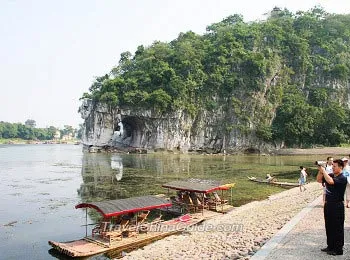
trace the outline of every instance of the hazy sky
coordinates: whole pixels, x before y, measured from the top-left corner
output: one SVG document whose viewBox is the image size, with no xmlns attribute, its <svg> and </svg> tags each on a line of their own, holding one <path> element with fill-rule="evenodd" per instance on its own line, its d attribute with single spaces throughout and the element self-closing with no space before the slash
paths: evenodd
<svg viewBox="0 0 350 260">
<path fill-rule="evenodd" d="M 192 31 L 203 34 L 207 25 L 217 22 L 232 14 L 238 13 L 243 15 L 246 21 L 256 20 L 276 6 L 289 9 L 290 11 L 307 10 L 318 4 L 333 13 L 350 13 L 350 0 L 291 0 L 287 1 L 267 0 L 247 0 L 243 1 L 233 0 L 92 0 L 0 0 L 0 115 L 0 121 L 24 123 L 26 119 L 34 119 L 38 127 L 70 125 L 76 127 L 83 121 L 77 112 L 83 92 L 87 92 L 95 77 L 109 72 L 119 61 L 120 53 L 127 51 L 134 53 L 138 45 L 149 45 L 155 40 L 170 41 L 176 38 L 180 32 Z"/>
</svg>

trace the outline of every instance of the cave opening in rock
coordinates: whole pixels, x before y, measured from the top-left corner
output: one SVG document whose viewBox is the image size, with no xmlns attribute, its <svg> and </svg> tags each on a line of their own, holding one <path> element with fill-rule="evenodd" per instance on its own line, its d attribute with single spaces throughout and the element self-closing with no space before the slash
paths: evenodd
<svg viewBox="0 0 350 260">
<path fill-rule="evenodd" d="M 122 124 L 122 128 L 121 126 L 122 131 L 120 131 L 121 137 L 121 141 L 126 145 L 133 147 L 140 147 L 141 145 L 142 131 L 144 127 L 144 125 L 143 121 L 136 117 L 125 117 L 121 122 Z"/>
<path fill-rule="evenodd" d="M 260 150 L 256 148 L 251 147 L 249 148 L 248 148 L 245 150 L 244 151 L 245 154 L 260 154 Z"/>
</svg>

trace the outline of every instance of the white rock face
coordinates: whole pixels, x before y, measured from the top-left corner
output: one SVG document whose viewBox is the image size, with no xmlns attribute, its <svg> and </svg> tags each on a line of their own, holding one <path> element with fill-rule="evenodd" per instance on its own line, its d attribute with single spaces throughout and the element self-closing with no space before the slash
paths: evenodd
<svg viewBox="0 0 350 260">
<path fill-rule="evenodd" d="M 82 105 L 79 110 L 84 120 L 84 131 L 82 141 L 85 146 L 98 149 L 102 148 L 137 149 L 141 148 L 149 150 L 160 149 L 171 150 L 185 152 L 189 151 L 224 152 L 235 152 L 244 150 L 250 148 L 256 149 L 257 151 L 269 149 L 269 147 L 264 143 L 259 144 L 253 135 L 243 137 L 237 129 L 228 131 L 224 123 L 227 119 L 225 114 L 220 110 L 214 112 L 202 111 L 194 118 L 185 112 L 180 110 L 170 114 L 161 114 L 155 111 L 121 108 L 110 110 L 107 106 L 93 103 L 92 101 L 84 100 Z"/>
<path fill-rule="evenodd" d="M 100 147 L 105 146 L 110 144 L 113 133 L 113 117 L 106 107 L 100 105 L 92 106 L 92 103 L 86 100 L 84 100 L 82 105 L 79 110 L 83 119 L 85 119 L 84 126 L 84 131 L 82 139 L 83 144 L 89 146 L 95 146 Z"/>
</svg>

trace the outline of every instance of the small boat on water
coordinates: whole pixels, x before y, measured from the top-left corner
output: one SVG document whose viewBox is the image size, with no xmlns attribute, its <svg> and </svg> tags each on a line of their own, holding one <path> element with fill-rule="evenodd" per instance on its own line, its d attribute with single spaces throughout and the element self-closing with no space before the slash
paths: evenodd
<svg viewBox="0 0 350 260">
<path fill-rule="evenodd" d="M 105 201 L 90 203 L 82 203 L 75 206 L 75 208 L 90 208 L 94 209 L 102 215 L 103 219 L 88 234 L 86 225 L 86 232 L 85 237 L 77 240 L 64 242 L 48 241 L 49 244 L 56 250 L 71 257 L 81 257 L 104 253 L 113 250 L 124 250 L 137 247 L 176 233 L 186 230 L 190 226 L 198 224 L 204 220 L 203 214 L 186 214 L 177 218 L 166 221 L 163 221 L 159 218 L 147 223 L 147 217 L 151 210 L 169 207 L 173 204 L 170 201 L 158 196 L 149 195 L 140 197 Z"/>
<path fill-rule="evenodd" d="M 299 185 L 298 183 L 280 182 L 275 179 L 271 179 L 271 180 L 257 178 L 252 176 L 250 178 L 248 175 L 248 179 L 251 181 L 261 183 L 272 185 L 274 186 L 278 186 L 284 188 L 291 188 L 298 187 Z"/>
</svg>

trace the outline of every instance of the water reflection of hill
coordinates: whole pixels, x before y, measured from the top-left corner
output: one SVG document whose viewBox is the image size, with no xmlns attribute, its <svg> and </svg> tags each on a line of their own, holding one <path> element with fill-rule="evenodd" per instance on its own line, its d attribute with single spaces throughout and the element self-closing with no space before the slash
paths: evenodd
<svg viewBox="0 0 350 260">
<path fill-rule="evenodd" d="M 265 156 L 216 156 L 194 155 L 150 154 L 141 155 L 137 154 L 116 154 L 94 153 L 86 153 L 83 155 L 82 170 L 82 176 L 83 182 L 78 190 L 83 202 L 125 198 L 152 194 L 167 193 L 167 190 L 161 187 L 163 183 L 178 179 L 194 178 L 220 180 L 230 183 L 234 182 L 236 185 L 233 191 L 237 204 L 241 204 L 255 199 L 256 198 L 266 197 L 268 193 L 275 192 L 274 188 L 262 186 L 257 187 L 251 183 L 247 181 L 247 176 L 254 176 L 264 178 L 267 173 L 271 174 L 282 180 L 288 181 L 284 173 L 289 172 L 288 178 L 297 179 L 299 165 L 309 166 L 306 162 L 310 164 L 316 159 L 296 156 L 291 157 Z"/>
<path fill-rule="evenodd" d="M 119 154 L 87 153 L 83 155 L 82 170 L 82 176 L 83 182 L 78 190 L 83 202 L 125 198 L 153 194 L 168 193 L 167 189 L 162 188 L 162 184 L 179 179 L 194 178 L 220 180 L 229 183 L 237 183 L 231 194 L 234 200 L 234 206 L 238 206 L 253 200 L 263 199 L 271 194 L 279 191 L 279 188 L 266 185 L 261 185 L 248 181 L 247 176 L 254 176 L 258 178 L 265 178 L 267 173 L 277 177 L 278 180 L 290 182 L 297 181 L 299 174 L 299 165 L 303 165 L 307 167 L 313 167 L 313 161 L 321 159 L 317 156 L 265 156 L 251 155 L 229 156 L 183 155 L 161 154 L 147 154 L 143 155 L 135 154 Z"/>
<path fill-rule="evenodd" d="M 106 199 L 114 199 L 123 197 L 122 192 L 118 183 L 122 179 L 123 169 L 122 159 L 120 157 L 114 156 L 113 157 L 109 154 L 100 154 L 84 153 L 82 161 L 82 176 L 83 182 L 80 187 L 78 191 L 79 195 L 82 197 L 82 201 L 94 201 Z"/>
<path fill-rule="evenodd" d="M 83 156 L 82 169 L 82 176 L 83 182 L 78 192 L 83 201 L 95 201 L 107 199 L 114 199 L 161 193 L 165 192 L 161 185 L 171 180 L 185 178 L 209 178 L 214 179 L 222 177 L 222 171 L 230 170 L 223 157 L 217 158 L 212 158 L 197 156 L 194 157 L 181 155 L 159 155 L 155 156 L 151 155 L 139 155 L 92 153 L 85 153 Z"/>
<path fill-rule="evenodd" d="M 93 201 L 105 199 L 114 199 L 147 194 L 153 194 L 162 191 L 161 185 L 165 181 L 180 178 L 180 176 L 188 176 L 190 171 L 190 158 L 170 157 L 159 157 L 131 155 L 123 155 L 92 153 L 84 153 L 82 165 L 82 174 L 83 182 L 78 192 L 84 201 Z M 200 171 L 196 170 L 197 174 Z"/>
</svg>

